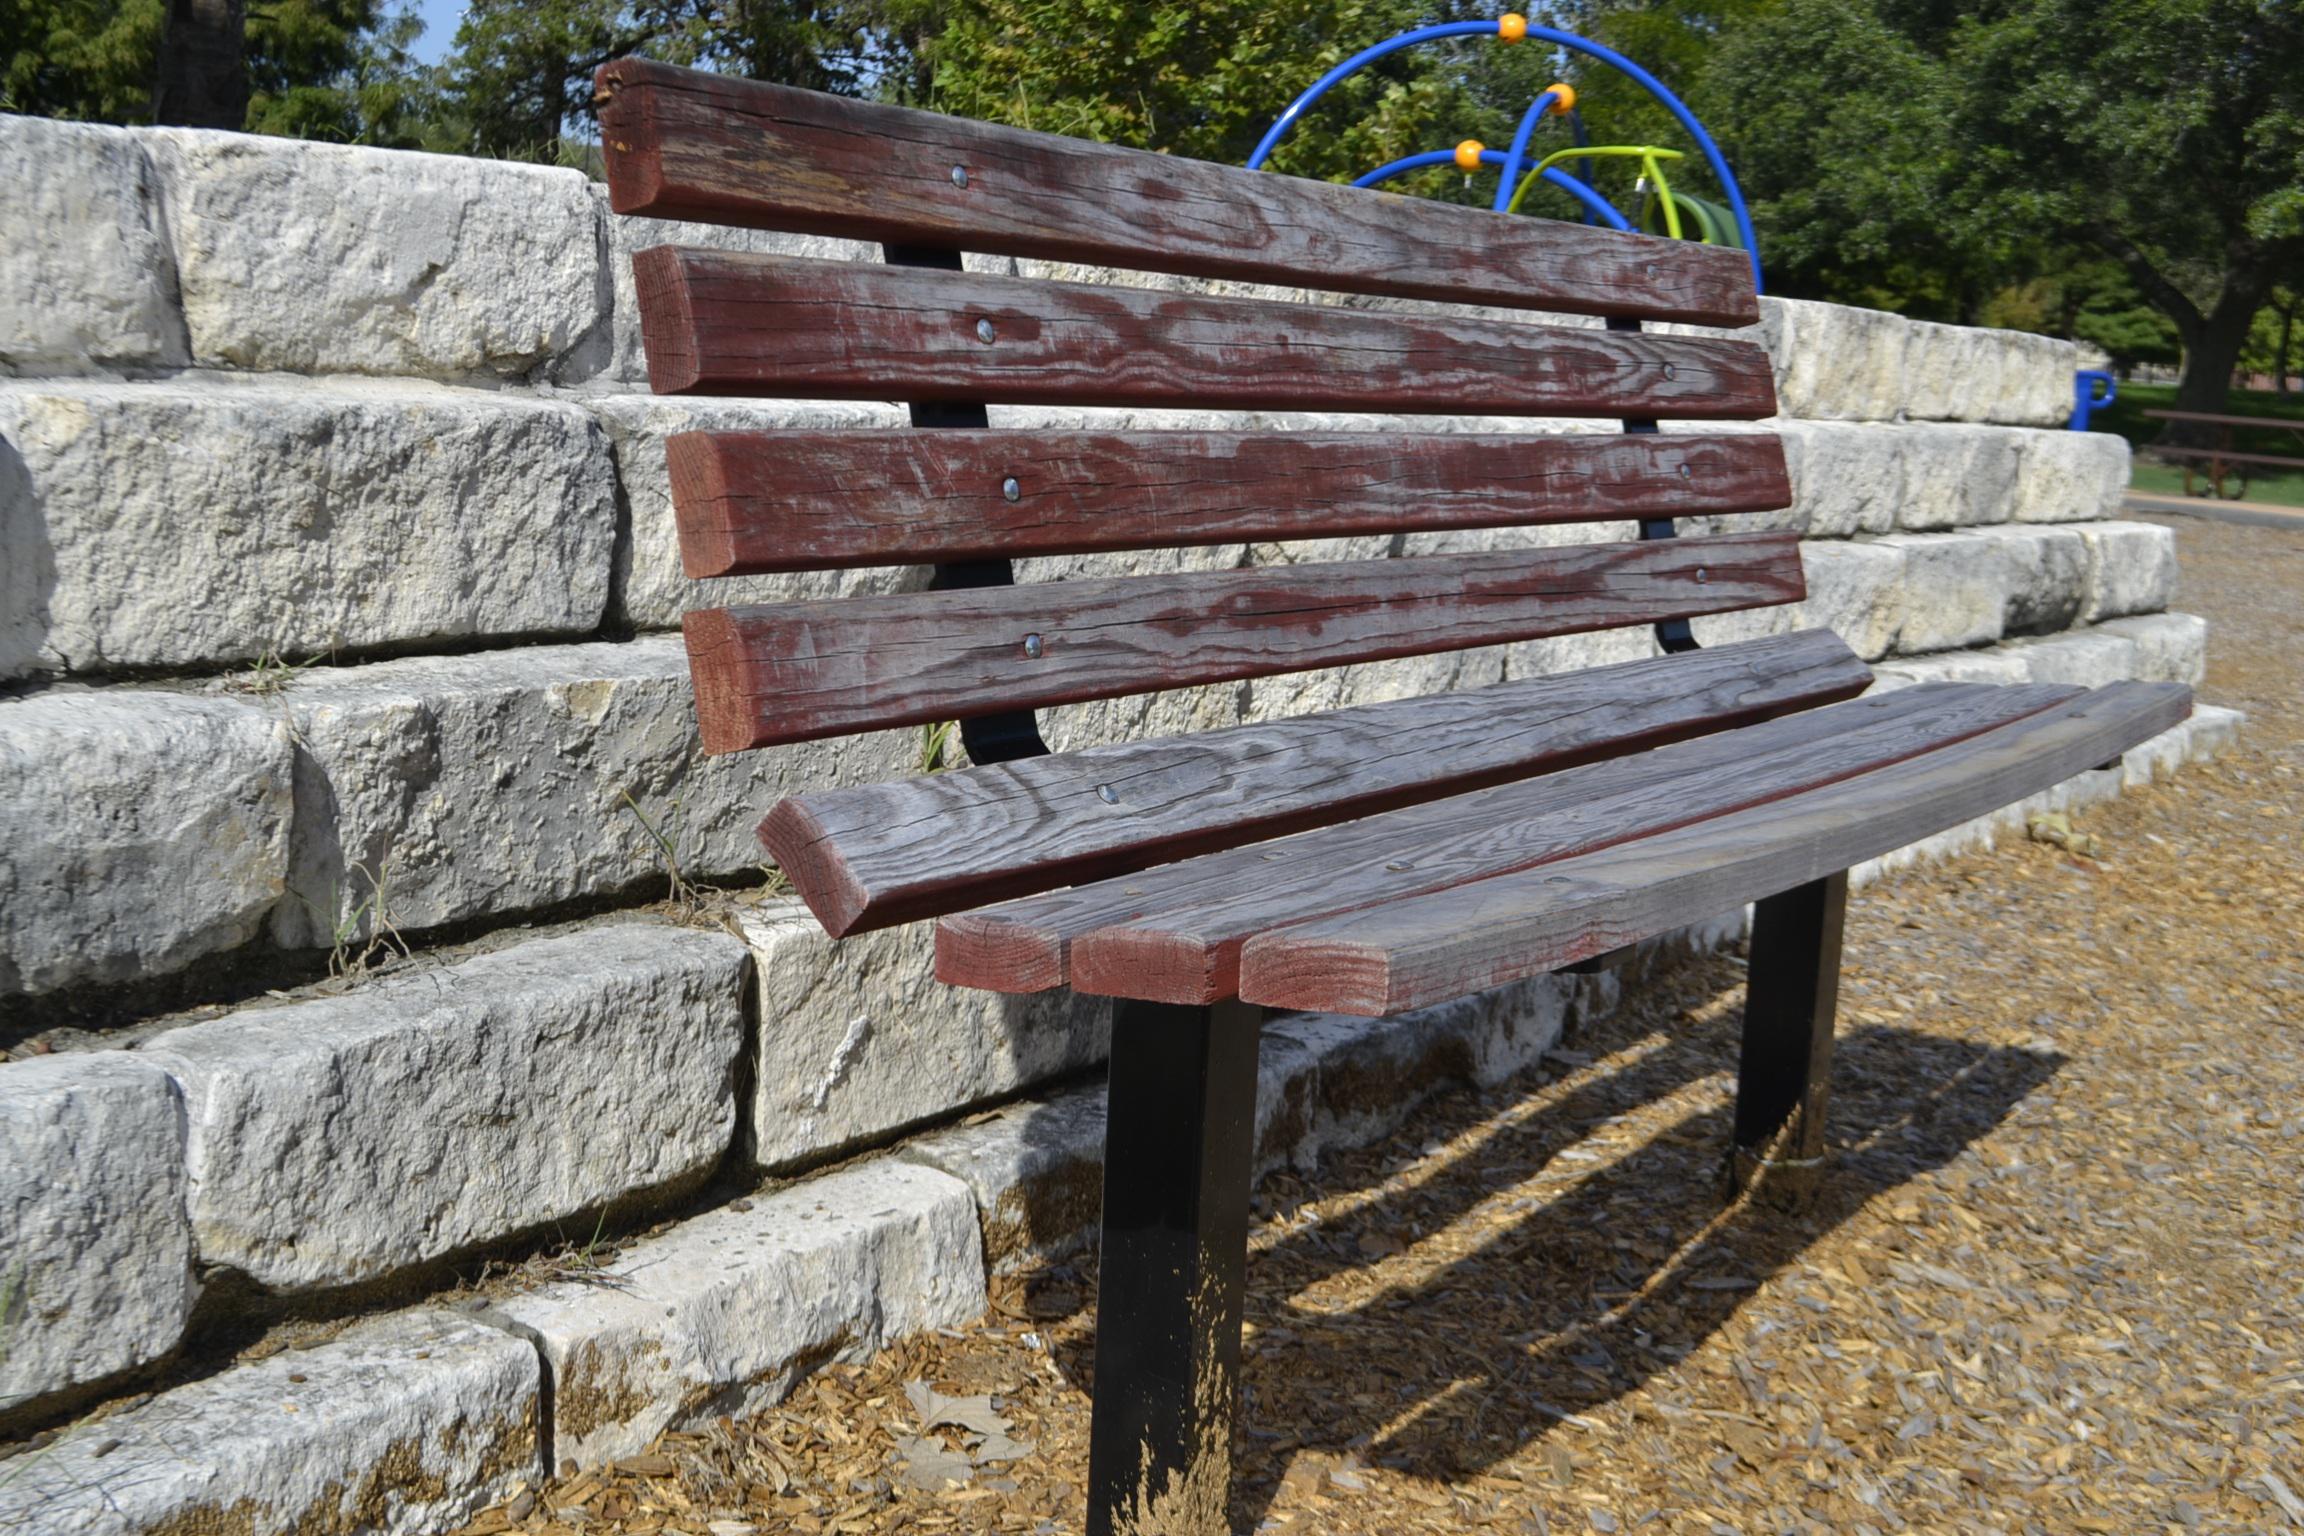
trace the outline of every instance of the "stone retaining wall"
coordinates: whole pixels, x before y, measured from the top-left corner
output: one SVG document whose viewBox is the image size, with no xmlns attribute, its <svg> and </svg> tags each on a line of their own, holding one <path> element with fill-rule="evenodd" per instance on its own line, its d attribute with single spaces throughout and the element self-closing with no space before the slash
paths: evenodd
<svg viewBox="0 0 2304 1536">
<path fill-rule="evenodd" d="M 1062 994 L 1008 999 L 935 985 L 923 927 L 830 945 L 791 901 L 765 897 L 753 823 L 784 792 L 916 770 L 922 744 L 910 731 L 704 761 L 697 752 L 677 618 L 698 603 L 906 587 L 911 570 L 692 584 L 679 573 L 661 450 L 692 426 L 895 425 L 897 405 L 650 398 L 633 323 L 629 254 L 667 238 L 841 258 L 846 243 L 619 220 L 574 172 L 182 130 L 119 130 L 0 116 L 0 665 L 0 1045 L 0 1433 L 37 1428 L 162 1371 L 229 1307 L 355 1314 L 458 1263 L 619 1213 L 699 1212 L 622 1256 L 618 1288 L 552 1288 L 478 1310 L 391 1313 L 297 1357 L 213 1373 L 0 1468 L 0 1527 L 32 1499 L 109 1489 L 88 1530 L 128 1530 L 243 1507 L 253 1530 L 289 1529 L 331 1498 L 347 1526 L 423 1530 L 547 1465 L 624 1454 L 682 1415 L 774 1395 L 812 1363 L 976 1313 L 987 1272 L 1074 1242 L 1093 1208 L 1101 1103 L 1073 1081 L 1102 1060 L 1109 1008 Z M 2057 341 L 1770 299 L 1757 334 L 1775 361 L 1796 505 L 1781 514 L 1704 521 L 1802 532 L 1811 595 L 1795 607 L 1697 622 L 1707 642 L 1826 624 L 1878 664 L 1881 680 L 2198 678 L 2205 627 L 2165 608 L 2176 570 L 2168 532 L 2116 517 L 2128 461 L 2118 438 L 2061 432 L 2075 350 Z M 1383 1134 L 1418 1092 L 1510 1076 L 1637 977 L 1553 978 L 1402 1021 L 1290 1018 L 1266 1030 L 1263 1134 L 1268 1163 Z M 1649 653 L 1645 631 L 1545 641 L 1045 712 L 1050 739 L 1066 745 L 1486 683 Z M 1031 562 L 1026 577 L 1410 554 L 1628 536 L 1608 524 Z M 1385 428 L 1400 418 L 996 408 L 995 423 Z M 696 926 L 648 912 L 680 876 L 738 889 L 726 922 Z M 353 986 L 323 983 L 330 959 L 390 937 L 416 955 Z M 2130 778 L 2221 738 L 2230 718 L 2207 711 L 2190 729 L 2131 755 Z M 885 1146 L 890 1152 L 754 1200 L 727 1193 Z M 1590 430 L 1590 424 L 1439 417 L 1442 430 Z M 190 1443 L 250 1448 L 207 1468 L 169 1450 Z M 2059 793 L 2115 793 L 2117 772 Z"/>
</svg>

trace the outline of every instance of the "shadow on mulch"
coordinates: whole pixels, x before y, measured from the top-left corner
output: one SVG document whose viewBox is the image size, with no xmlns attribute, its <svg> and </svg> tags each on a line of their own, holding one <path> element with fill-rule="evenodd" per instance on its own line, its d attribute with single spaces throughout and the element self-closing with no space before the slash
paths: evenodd
<svg viewBox="0 0 2304 1536">
<path fill-rule="evenodd" d="M 2055 1051 L 1992 1047 L 1886 1026 L 1847 1030 L 1836 1044 L 1830 1161 L 1815 1199 L 1797 1215 L 1754 1200 L 1724 1205 L 1718 1175 L 1733 1116 L 1729 1103 L 1681 1118 L 1554 1200 L 1525 1199 L 1526 1213 L 1409 1289 L 1384 1289 L 1337 1311 L 1306 1304 L 1305 1293 L 1408 1238 L 1454 1223 L 1567 1154 L 1572 1161 L 1595 1128 L 1733 1067 L 1741 1009 L 1725 1009 L 1707 1026 L 1681 1027 L 1619 1070 L 1600 1074 L 1544 1113 L 1492 1129 L 1468 1150 L 1456 1148 L 1433 1176 L 1405 1188 L 1372 1161 L 1364 1181 L 1322 1170 L 1318 1196 L 1373 1192 L 1352 1220 L 1290 1230 L 1250 1254 L 1243 1401 L 1233 1513 L 1235 1530 L 1255 1530 L 1269 1511 L 1292 1453 L 1308 1447 L 1447 1484 L 1480 1473 L 1544 1441 L 1561 1425 L 1670 1371 L 1728 1321 L 1748 1292 L 1874 1198 L 1953 1159 L 2059 1071 L 2068 1058 Z M 1478 1126 L 1494 1107 L 1460 1092 L 1426 1108 L 1410 1129 L 1445 1140 Z M 1093 1381 L 1093 1334 L 1057 1345 L 1056 1366 L 1084 1393 Z M 1562 1482 L 1571 1480 L 1576 1455 L 1564 1446 L 1549 1455 Z M 1894 1088 L 1914 1081 L 1936 1085 L 1916 1102 Z M 1262 1202 L 1292 1180 L 1283 1174 L 1261 1187 Z M 1623 1037 L 1594 1043 L 1613 1050 L 1644 1042 Z"/>
</svg>

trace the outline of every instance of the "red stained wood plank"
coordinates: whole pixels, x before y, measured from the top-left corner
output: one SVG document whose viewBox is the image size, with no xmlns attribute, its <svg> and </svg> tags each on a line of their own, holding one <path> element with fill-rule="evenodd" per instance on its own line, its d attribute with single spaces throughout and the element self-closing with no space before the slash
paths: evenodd
<svg viewBox="0 0 2304 1536">
<path fill-rule="evenodd" d="M 603 66 L 596 77 L 611 203 L 617 212 L 1389 295 L 1735 326 L 1758 318 L 1749 266 L 1740 252 L 1418 201 L 1409 213 L 1391 196 L 625 59 Z"/>
<path fill-rule="evenodd" d="M 1009 964 L 1033 980 L 1053 968 L 1080 991 L 1178 1003 L 1200 1004 L 1237 995 L 1241 945 L 1272 928 L 1442 890 L 1587 852 L 1822 785 L 2039 712 L 2078 694 L 2073 688 L 1942 685 L 1902 690 L 1297 835 L 948 918 L 938 928 L 938 974 L 947 980 L 1003 991 Z"/>
<path fill-rule="evenodd" d="M 1165 576 L 1088 580 L 690 612 L 684 623 L 704 747 L 719 752 L 889 727 L 1797 601 L 1805 594 L 1796 535 L 1769 533 Z"/>
<path fill-rule="evenodd" d="M 670 479 L 686 573 L 703 577 L 1340 535 L 1770 510 L 1790 504 L 1782 444 L 1773 434 L 1552 436 L 1381 433 L 1081 432 L 995 431 L 686 432 L 668 441 Z"/>
<path fill-rule="evenodd" d="M 1949 747 L 1809 793 L 1591 854 L 1421 897 L 1261 934 L 1244 946 L 1240 995 L 1260 1004 L 1377 1016 L 1436 1003 L 1548 971 L 1814 880 L 2025 797 L 2106 761 L 2188 717 L 2191 695 L 2183 685 L 2123 683 L 2094 691 L 2068 704 Z"/>
<path fill-rule="evenodd" d="M 636 286 L 652 386 L 659 393 L 768 393 L 827 398 L 1568 416 L 1713 419 L 1764 418 L 1776 410 L 1768 357 L 1749 341 L 1546 327 L 1445 315 L 1409 315 L 933 270 L 658 246 L 635 257 Z"/>
<path fill-rule="evenodd" d="M 1440 695 L 1401 700 L 793 797 L 780 803 L 762 824 L 762 840 L 829 933 L 839 936 L 1100 877 L 1736 726 L 1849 697 L 1870 684 L 1870 670 L 1829 631 L 1808 632 Z M 1026 990 L 1058 984 L 1061 968 L 1052 965 Z"/>
</svg>

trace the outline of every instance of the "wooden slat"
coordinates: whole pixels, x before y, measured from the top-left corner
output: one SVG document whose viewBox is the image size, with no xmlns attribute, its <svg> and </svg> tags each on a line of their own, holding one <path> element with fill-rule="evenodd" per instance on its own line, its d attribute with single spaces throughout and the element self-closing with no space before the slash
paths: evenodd
<svg viewBox="0 0 2304 1536">
<path fill-rule="evenodd" d="M 780 803 L 761 825 L 762 840 L 829 934 L 845 935 L 1121 872 L 1719 730 L 1850 697 L 1868 685 L 1871 673 L 1835 635 L 1809 632 L 1422 698 L 1407 699 L 793 797 Z M 1052 987 L 1062 978 L 1052 969 L 1037 984 Z"/>
<path fill-rule="evenodd" d="M 685 432 L 668 441 L 671 488 L 687 575 L 705 577 L 1342 535 L 1772 510 L 1791 500 L 1782 447 L 1773 434 L 1554 436 L 1376 433 L 894 431 Z"/>
<path fill-rule="evenodd" d="M 1241 960 L 1241 996 L 1257 1003 L 1376 1016 L 1424 1006 L 1535 975 L 1831 874 L 2027 796 L 2109 760 L 2188 716 L 2191 692 L 2180 684 L 2123 683 L 2097 690 L 2055 710 L 1831 787 L 1536 869 L 1259 935 L 1246 945 Z"/>
<path fill-rule="evenodd" d="M 718 752 L 896 726 L 1797 601 L 1805 594 L 1796 535 L 1770 533 L 1162 576 L 1072 581 L 690 612 L 685 629 L 705 750 Z"/>
<path fill-rule="evenodd" d="M 1903 690 L 1300 834 L 947 918 L 938 929 L 938 975 L 948 982 L 1005 991 L 1053 972 L 1083 992 L 1198 1005 L 1238 994 L 1240 946 L 1262 931 L 1502 875 L 1834 782 L 2041 711 L 2078 694 L 2074 688 L 1938 685 Z"/>
<path fill-rule="evenodd" d="M 1423 202 L 1406 209 L 1391 195 L 1272 175 L 629 60 L 606 65 L 595 76 L 612 208 L 625 213 L 1391 295 L 1739 327 L 1758 318 L 1749 264 L 1741 252 Z"/>
<path fill-rule="evenodd" d="M 1408 315 L 957 272 L 657 246 L 635 257 L 636 288 L 652 386 L 657 393 L 771 393 L 822 398 L 1565 416 L 1734 419 L 1773 415 L 1775 392 L 1766 353 L 1748 341 L 1550 327 L 1447 315 Z"/>
</svg>

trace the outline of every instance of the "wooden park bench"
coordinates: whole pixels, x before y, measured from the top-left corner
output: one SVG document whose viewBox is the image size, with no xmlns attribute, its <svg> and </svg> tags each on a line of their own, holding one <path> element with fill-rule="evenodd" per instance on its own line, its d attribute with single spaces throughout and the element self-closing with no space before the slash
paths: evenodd
<svg viewBox="0 0 2304 1536">
<path fill-rule="evenodd" d="M 686 569 L 695 577 L 930 564 L 928 590 L 691 612 L 685 623 L 704 746 L 716 753 L 957 719 L 973 767 L 791 797 L 769 811 L 762 839 L 830 935 L 936 917 L 937 974 L 950 984 L 1024 994 L 1063 985 L 1114 998 L 1088 1529 L 1211 1533 L 1226 1528 L 1260 1021 L 1269 1008 L 1389 1015 L 1540 975 L 1757 901 L 1733 1150 L 1744 1173 L 1819 1158 L 1848 867 L 2104 764 L 2189 713 L 2183 686 L 1920 686 L 1863 698 L 1870 670 L 1821 630 L 1697 650 L 1687 621 L 1804 597 L 1798 539 L 1787 531 L 1675 538 L 1673 518 L 1781 509 L 1791 498 L 1778 439 L 1759 431 L 1658 433 L 1657 422 L 1768 418 L 1776 408 L 1768 358 L 1746 340 L 1641 333 L 1648 321 L 1743 327 L 1759 312 L 1743 253 L 1445 206 L 624 60 L 598 74 L 612 206 L 620 212 L 882 242 L 884 265 L 657 247 L 634 261 L 650 377 L 658 392 L 909 401 L 913 429 L 685 433 L 668 450 Z M 1576 673 L 1051 755 L 1035 708 L 1625 625 L 1656 626 L 1661 655 Z M 1014 558 L 1636 519 L 1638 540 L 1015 584 Z M 986 403 L 1612 418 L 1622 429 L 1581 436 L 1407 431 L 989 430 Z M 1604 316 L 1605 328 L 1558 328 L 1423 305 L 1350 307 L 965 273 L 961 250 L 1418 300 Z"/>
<path fill-rule="evenodd" d="M 2304 420 L 2153 409 L 2142 412 L 2148 418 L 2215 429 L 2216 444 L 2205 447 L 2154 443 L 2146 451 L 2160 458 L 2180 460 L 2186 497 L 2194 495 L 2195 461 L 2213 496 L 2219 499 L 2245 498 L 2250 481 L 2263 469 L 2304 471 L 2304 457 L 2235 450 L 2234 437 L 2236 430 L 2265 434 L 2287 430 L 2304 443 Z M 2237 478 L 2238 488 L 2227 496 L 2227 481 Z"/>
</svg>

